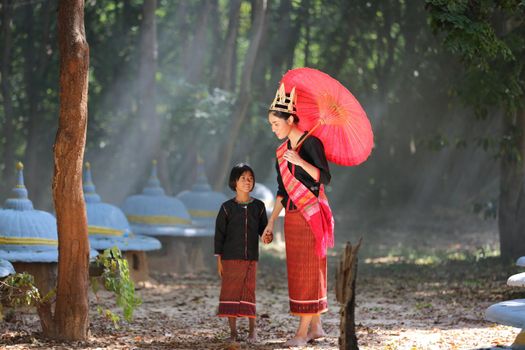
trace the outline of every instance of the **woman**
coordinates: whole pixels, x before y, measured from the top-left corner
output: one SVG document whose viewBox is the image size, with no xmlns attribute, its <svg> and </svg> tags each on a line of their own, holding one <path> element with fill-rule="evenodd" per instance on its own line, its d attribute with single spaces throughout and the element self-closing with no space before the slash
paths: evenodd
<svg viewBox="0 0 525 350">
<path fill-rule="evenodd" d="M 281 85 L 269 110 L 268 120 L 275 135 L 280 139 L 288 139 L 277 150 L 278 190 L 274 208 L 265 231 L 269 234 L 273 232 L 273 225 L 281 210 L 285 207 L 285 235 L 289 294 L 291 314 L 300 316 L 300 322 L 295 336 L 286 342 L 287 346 L 304 346 L 308 341 L 325 336 L 321 323 L 320 314 L 327 311 L 326 247 L 333 243 L 333 220 L 324 191 L 323 186 L 329 183 L 331 177 L 322 142 L 318 138 L 308 135 L 297 127 L 299 120 L 295 106 L 295 89 L 286 95 L 284 85 Z"/>
</svg>

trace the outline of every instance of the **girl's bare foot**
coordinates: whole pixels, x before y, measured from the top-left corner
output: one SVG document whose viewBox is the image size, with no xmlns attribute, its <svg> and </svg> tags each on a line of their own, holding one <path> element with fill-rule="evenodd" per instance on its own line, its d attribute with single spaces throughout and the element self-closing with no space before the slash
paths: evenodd
<svg viewBox="0 0 525 350">
<path fill-rule="evenodd" d="M 238 338 L 238 334 L 237 333 L 233 333 L 225 340 L 228 342 L 236 342 Z"/>
<path fill-rule="evenodd" d="M 249 335 L 247 339 L 246 338 L 247 343 L 255 344 L 258 340 L 257 333 L 256 331 L 253 332 L 249 333 Z"/>
<path fill-rule="evenodd" d="M 307 344 L 308 340 L 308 338 L 304 337 L 305 338 L 296 336 L 293 338 L 292 338 L 285 342 L 284 346 L 291 347 L 300 346 L 304 346 Z"/>
</svg>

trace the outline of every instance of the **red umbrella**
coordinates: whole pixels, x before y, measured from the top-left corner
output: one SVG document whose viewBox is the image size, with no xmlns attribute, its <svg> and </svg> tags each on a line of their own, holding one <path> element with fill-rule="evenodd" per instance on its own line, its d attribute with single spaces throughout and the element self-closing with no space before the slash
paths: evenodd
<svg viewBox="0 0 525 350">
<path fill-rule="evenodd" d="M 357 165 L 365 161 L 370 154 L 373 146 L 373 135 L 371 125 L 363 109 L 355 97 L 339 82 L 327 74 L 315 69 L 307 68 L 298 68 L 289 71 L 284 75 L 281 81 L 284 85 L 288 94 L 295 86 L 297 96 L 296 109 L 300 120 L 298 126 L 303 130 L 309 130 L 311 135 L 318 137 L 323 143 L 328 161 L 347 166 Z"/>
</svg>

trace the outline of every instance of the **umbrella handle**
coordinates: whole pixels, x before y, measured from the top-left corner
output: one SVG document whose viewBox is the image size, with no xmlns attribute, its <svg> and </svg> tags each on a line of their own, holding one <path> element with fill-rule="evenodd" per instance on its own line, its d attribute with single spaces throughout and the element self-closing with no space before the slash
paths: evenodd
<svg viewBox="0 0 525 350">
<path fill-rule="evenodd" d="M 302 144 L 313 132 L 321 123 L 320 120 L 307 134 L 293 149 L 295 152 Z"/>
</svg>

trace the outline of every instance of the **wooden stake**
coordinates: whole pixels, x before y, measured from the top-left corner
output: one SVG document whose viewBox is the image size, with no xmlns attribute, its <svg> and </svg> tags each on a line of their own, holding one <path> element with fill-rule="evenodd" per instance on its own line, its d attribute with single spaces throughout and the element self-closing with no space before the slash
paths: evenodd
<svg viewBox="0 0 525 350">
<path fill-rule="evenodd" d="M 352 246 L 350 242 L 347 242 L 336 272 L 336 299 L 341 305 L 340 315 L 341 315 L 339 344 L 339 348 L 346 350 L 359 350 L 355 330 L 355 294 L 357 271 L 357 265 L 358 261 L 357 257 L 362 241 L 362 237 L 356 246 Z"/>
</svg>

